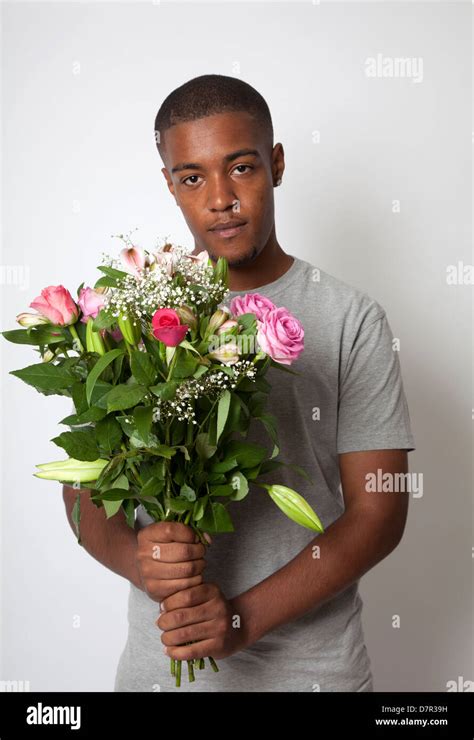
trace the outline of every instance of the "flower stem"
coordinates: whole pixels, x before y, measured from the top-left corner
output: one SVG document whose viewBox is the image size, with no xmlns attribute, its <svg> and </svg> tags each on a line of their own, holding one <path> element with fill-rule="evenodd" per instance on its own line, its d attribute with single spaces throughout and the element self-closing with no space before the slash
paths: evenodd
<svg viewBox="0 0 474 740">
<path fill-rule="evenodd" d="M 208 658 L 212 667 L 215 673 L 219 671 L 219 669 L 216 663 L 212 657 L 208 656 Z"/>
<path fill-rule="evenodd" d="M 74 325 L 70 324 L 72 325 L 69 325 L 69 330 L 74 340 L 75 338 L 77 345 L 79 349 L 76 351 L 83 352 L 84 352 L 84 348 L 80 340 L 76 329 Z"/>
</svg>

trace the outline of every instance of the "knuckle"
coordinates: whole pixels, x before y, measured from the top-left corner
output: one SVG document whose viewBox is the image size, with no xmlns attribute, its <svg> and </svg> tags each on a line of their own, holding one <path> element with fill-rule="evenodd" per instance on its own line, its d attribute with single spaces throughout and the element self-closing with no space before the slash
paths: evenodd
<svg viewBox="0 0 474 740">
<path fill-rule="evenodd" d="M 178 625 L 183 625 L 186 620 L 186 612 L 182 609 L 177 609 L 179 610 L 175 610 L 174 617 Z"/>
</svg>

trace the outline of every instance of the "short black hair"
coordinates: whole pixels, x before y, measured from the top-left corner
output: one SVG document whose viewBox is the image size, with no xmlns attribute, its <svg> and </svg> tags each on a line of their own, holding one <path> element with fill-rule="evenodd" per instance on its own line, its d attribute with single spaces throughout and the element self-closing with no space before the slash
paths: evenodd
<svg viewBox="0 0 474 740">
<path fill-rule="evenodd" d="M 249 84 L 237 78 L 218 74 L 207 74 L 193 78 L 171 92 L 163 102 L 155 118 L 155 141 L 161 157 L 163 158 L 163 133 L 175 124 L 195 120 L 219 113 L 245 111 L 255 118 L 268 138 L 270 146 L 273 146 L 273 125 L 269 108 L 265 100 L 259 92 Z"/>
</svg>

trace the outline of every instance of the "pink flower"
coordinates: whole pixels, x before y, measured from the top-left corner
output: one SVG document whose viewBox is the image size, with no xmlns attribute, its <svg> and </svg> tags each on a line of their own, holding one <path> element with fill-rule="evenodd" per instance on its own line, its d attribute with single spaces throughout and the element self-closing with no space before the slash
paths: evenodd
<svg viewBox="0 0 474 740">
<path fill-rule="evenodd" d="M 198 263 L 202 263 L 207 264 L 209 257 L 207 250 L 203 250 L 196 255 L 188 254 L 187 257 L 192 260 L 193 260 Z"/>
<path fill-rule="evenodd" d="M 257 335 L 257 340 L 262 350 L 274 360 L 282 364 L 289 365 L 298 358 L 304 348 L 304 330 L 301 322 L 284 307 L 279 307 L 267 312 L 262 321 L 257 321 L 258 328 Z"/>
<path fill-rule="evenodd" d="M 109 328 L 109 332 L 115 342 L 119 343 L 123 338 L 123 334 L 119 328 L 115 328 L 117 329 L 111 330 Z"/>
<path fill-rule="evenodd" d="M 79 315 L 79 310 L 69 291 L 65 289 L 62 285 L 57 286 L 49 286 L 41 291 L 41 295 L 32 301 L 29 305 L 49 320 L 53 324 L 66 326 L 76 322 Z"/>
<path fill-rule="evenodd" d="M 81 289 L 78 300 L 79 305 L 83 314 L 81 318 L 81 322 L 86 323 L 89 318 L 95 318 L 103 306 L 104 304 L 102 295 L 91 288 L 87 287 Z"/>
<path fill-rule="evenodd" d="M 263 320 L 264 316 L 271 310 L 275 309 L 277 307 L 268 298 L 258 293 L 249 294 L 233 297 L 230 303 L 230 308 L 233 315 L 235 316 L 246 313 L 255 313 L 257 320 Z"/>
<path fill-rule="evenodd" d="M 125 247 L 120 253 L 121 262 L 124 269 L 128 273 L 139 277 L 146 263 L 146 256 L 144 251 L 137 247 L 131 247 L 129 248 Z"/>
<path fill-rule="evenodd" d="M 168 308 L 163 308 L 156 311 L 152 318 L 153 335 L 167 346 L 177 346 L 184 338 L 189 328 L 188 325 L 180 323 L 180 318 L 175 310 Z"/>
<path fill-rule="evenodd" d="M 155 252 L 153 256 L 156 264 L 165 270 L 168 275 L 172 276 L 175 270 L 175 264 L 178 259 L 178 255 L 172 252 L 172 245 L 166 244 L 159 252 Z"/>
</svg>

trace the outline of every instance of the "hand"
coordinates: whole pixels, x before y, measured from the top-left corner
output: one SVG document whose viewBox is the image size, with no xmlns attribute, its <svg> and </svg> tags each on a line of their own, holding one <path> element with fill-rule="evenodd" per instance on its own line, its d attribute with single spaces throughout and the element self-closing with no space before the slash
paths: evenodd
<svg viewBox="0 0 474 740">
<path fill-rule="evenodd" d="M 167 522 L 153 523 L 140 529 L 137 534 L 137 541 L 136 562 L 143 588 L 151 599 L 160 602 L 172 594 L 202 583 L 202 573 L 207 564 L 204 559 L 205 546 L 191 527 L 180 522 Z"/>
<path fill-rule="evenodd" d="M 249 645 L 243 626 L 238 626 L 239 621 L 234 618 L 239 615 L 234 600 L 228 600 L 222 593 L 218 585 L 214 583 L 204 583 L 180 591 L 164 599 L 161 607 L 166 609 L 155 622 L 162 631 L 161 640 L 166 648 L 165 652 L 171 659 L 186 660 L 211 656 L 216 660 L 227 657 Z M 198 641 L 192 645 L 183 645 L 192 641 Z"/>
</svg>

